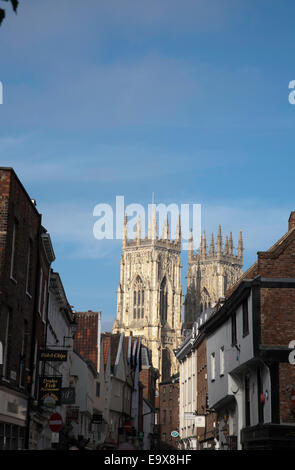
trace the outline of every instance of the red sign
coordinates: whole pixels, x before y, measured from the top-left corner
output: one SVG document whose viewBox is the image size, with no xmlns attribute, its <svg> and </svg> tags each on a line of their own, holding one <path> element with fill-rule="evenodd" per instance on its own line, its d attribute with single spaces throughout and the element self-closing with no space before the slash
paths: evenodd
<svg viewBox="0 0 295 470">
<path fill-rule="evenodd" d="M 50 418 L 49 421 L 49 426 L 52 432 L 59 432 L 61 428 L 63 423 L 61 415 L 57 413 L 53 413 Z"/>
</svg>

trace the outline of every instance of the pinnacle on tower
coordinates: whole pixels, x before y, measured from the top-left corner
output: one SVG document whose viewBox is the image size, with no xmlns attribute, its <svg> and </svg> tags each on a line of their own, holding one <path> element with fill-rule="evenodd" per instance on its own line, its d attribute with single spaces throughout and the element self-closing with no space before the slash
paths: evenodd
<svg viewBox="0 0 295 470">
<path fill-rule="evenodd" d="M 219 257 L 222 253 L 222 240 L 221 225 L 219 225 L 217 240 L 217 254 Z"/>
<path fill-rule="evenodd" d="M 229 247 L 228 236 L 226 236 L 226 238 L 224 246 L 224 254 L 227 255 L 228 255 L 229 251 Z"/>
<path fill-rule="evenodd" d="M 180 242 L 181 240 L 181 221 L 180 214 L 179 214 L 177 223 L 176 230 L 175 239 Z"/>
<path fill-rule="evenodd" d="M 206 258 L 207 251 L 206 238 L 205 230 L 202 235 L 200 246 L 200 256 L 204 258 Z"/>
<path fill-rule="evenodd" d="M 191 227 L 190 232 L 189 242 L 188 251 L 188 261 L 191 262 L 193 257 L 193 232 Z"/>
<path fill-rule="evenodd" d="M 124 218 L 123 235 L 123 248 L 125 248 L 127 243 L 128 237 L 128 220 L 127 215 L 125 212 Z"/>
<path fill-rule="evenodd" d="M 213 233 L 211 233 L 211 237 L 210 244 L 209 254 L 210 256 L 214 256 L 215 252 L 214 247 L 214 238 Z"/>
<path fill-rule="evenodd" d="M 136 244 L 139 245 L 140 245 L 141 241 L 141 220 L 139 215 L 138 218 L 136 226 Z"/>
<path fill-rule="evenodd" d="M 230 232 L 229 243 L 229 255 L 233 255 L 233 243 L 232 232 Z"/>
<path fill-rule="evenodd" d="M 238 244 L 238 256 L 241 260 L 242 262 L 243 258 L 243 250 L 244 250 L 243 246 L 242 231 L 240 231 L 239 239 Z"/>
<path fill-rule="evenodd" d="M 149 218 L 148 225 L 148 239 L 150 240 L 152 237 L 152 223 L 151 218 Z"/>
<path fill-rule="evenodd" d="M 152 231 L 151 236 L 152 240 L 156 240 L 158 237 L 157 217 L 156 214 L 156 209 L 154 206 L 153 210 L 152 223 Z"/>
<path fill-rule="evenodd" d="M 169 240 L 169 228 L 168 213 L 163 227 L 162 238 L 162 239 L 167 240 Z"/>
</svg>

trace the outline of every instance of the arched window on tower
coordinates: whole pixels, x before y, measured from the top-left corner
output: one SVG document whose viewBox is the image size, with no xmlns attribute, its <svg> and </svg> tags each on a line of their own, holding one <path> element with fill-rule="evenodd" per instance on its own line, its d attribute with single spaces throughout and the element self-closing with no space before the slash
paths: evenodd
<svg viewBox="0 0 295 470">
<path fill-rule="evenodd" d="M 142 281 L 139 275 L 136 279 L 134 286 L 133 297 L 133 319 L 139 319 L 144 318 L 144 290 Z"/>
<path fill-rule="evenodd" d="M 160 319 L 162 324 L 166 323 L 167 321 L 167 288 L 166 277 L 164 277 L 161 283 L 160 290 Z"/>
</svg>

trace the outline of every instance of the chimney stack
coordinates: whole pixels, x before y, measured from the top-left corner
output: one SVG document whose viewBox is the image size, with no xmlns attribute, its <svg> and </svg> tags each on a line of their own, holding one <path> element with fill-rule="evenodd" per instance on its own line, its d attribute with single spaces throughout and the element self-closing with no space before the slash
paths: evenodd
<svg viewBox="0 0 295 470">
<path fill-rule="evenodd" d="M 291 229 L 295 227 L 295 211 L 292 211 L 290 214 L 288 222 L 288 230 L 290 231 Z"/>
</svg>

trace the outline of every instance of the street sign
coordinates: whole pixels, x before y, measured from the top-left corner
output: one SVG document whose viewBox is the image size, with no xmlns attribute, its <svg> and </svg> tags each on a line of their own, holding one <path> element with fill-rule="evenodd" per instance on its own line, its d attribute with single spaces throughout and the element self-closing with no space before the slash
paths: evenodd
<svg viewBox="0 0 295 470">
<path fill-rule="evenodd" d="M 196 423 L 196 427 L 205 427 L 205 416 L 195 416 L 196 421 L 195 425 Z"/>
<path fill-rule="evenodd" d="M 70 405 L 75 404 L 75 388 L 71 387 L 67 387 L 65 388 L 61 388 L 61 404 L 65 404 Z"/>
<path fill-rule="evenodd" d="M 68 354 L 67 350 L 51 350 L 47 349 L 40 352 L 40 360 L 43 361 L 47 361 L 51 362 L 54 361 L 58 361 L 62 362 L 67 361 L 67 354 Z"/>
<path fill-rule="evenodd" d="M 185 412 L 184 415 L 184 419 L 187 420 L 195 420 L 196 416 L 194 413 L 190 412 Z"/>
<path fill-rule="evenodd" d="M 179 436 L 179 435 L 178 431 L 172 431 L 171 434 L 171 436 L 175 438 Z"/>
<path fill-rule="evenodd" d="M 62 382 L 62 376 L 43 376 L 39 378 L 39 405 L 42 406 L 52 407 L 60 405 L 61 386 Z"/>
<path fill-rule="evenodd" d="M 205 416 L 199 416 L 191 412 L 185 412 L 184 415 L 184 419 L 187 420 L 191 420 L 195 421 L 196 428 L 197 427 L 205 427 Z"/>
<path fill-rule="evenodd" d="M 49 421 L 49 426 L 52 432 L 54 433 L 58 433 L 60 430 L 63 424 L 62 417 L 59 413 L 53 413 L 50 418 Z"/>
</svg>

